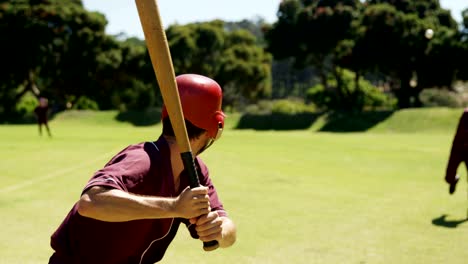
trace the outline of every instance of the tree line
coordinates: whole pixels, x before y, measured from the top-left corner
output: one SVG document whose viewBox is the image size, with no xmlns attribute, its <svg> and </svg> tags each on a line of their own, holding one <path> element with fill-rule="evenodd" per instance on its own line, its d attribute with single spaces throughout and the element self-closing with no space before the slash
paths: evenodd
<svg viewBox="0 0 468 264">
<path fill-rule="evenodd" d="M 366 1 L 352 0 L 335 1 L 331 0 L 283 0 L 279 6 L 278 19 L 267 31 L 268 49 L 276 60 L 283 58 L 293 58 L 296 67 L 312 66 L 316 69 L 320 80 L 320 85 L 314 95 L 318 94 L 329 99 L 328 104 L 338 104 L 345 108 L 361 107 L 363 91 L 359 81 L 364 78 L 386 86 L 397 99 L 399 108 L 421 106 L 419 95 L 423 89 L 434 87 L 451 89 L 454 80 L 468 80 L 468 8 L 463 11 L 463 24 L 459 26 L 452 17 L 449 11 L 441 8 L 438 0 L 370 0 Z M 354 80 L 354 85 L 346 85 L 350 76 Z M 352 77 L 345 73 L 345 69 L 353 71 Z M 424 33 L 428 30 L 435 32 L 433 36 Z"/>
<path fill-rule="evenodd" d="M 309 101 L 324 109 L 362 110 L 369 106 L 388 105 L 388 95 L 394 95 L 399 107 L 420 106 L 419 95 L 424 88 L 452 89 L 454 80 L 468 80 L 468 8 L 463 13 L 463 23 L 459 26 L 451 16 L 450 12 L 441 8 L 438 0 L 341 0 L 283 0 L 278 7 L 277 21 L 272 24 L 265 23 L 261 18 L 255 21 L 228 22 L 219 20 L 181 25 L 170 25 L 166 30 L 176 74 L 191 72 L 207 75 L 217 80 L 224 89 L 226 107 L 238 108 L 261 99 L 283 98 L 294 95 Z M 0 77 L 0 120 L 11 120 L 21 115 L 18 106 L 29 95 L 48 97 L 58 111 L 71 107 L 101 109 L 142 110 L 162 104 L 144 40 L 117 35 L 113 36 L 105 33 L 107 21 L 103 14 L 86 10 L 80 0 L 0 0 L 0 34 L 4 37 L 0 43 L 2 53 Z M 428 28 L 435 32 L 431 39 L 424 34 Z"/>
</svg>

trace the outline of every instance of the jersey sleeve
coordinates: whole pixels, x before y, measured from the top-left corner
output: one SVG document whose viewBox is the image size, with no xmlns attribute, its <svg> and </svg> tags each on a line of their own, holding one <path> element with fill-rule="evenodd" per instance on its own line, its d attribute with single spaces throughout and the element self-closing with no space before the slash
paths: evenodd
<svg viewBox="0 0 468 264">
<path fill-rule="evenodd" d="M 208 194 L 210 198 L 210 204 L 212 211 L 217 211 L 220 217 L 221 216 L 228 216 L 226 211 L 225 210 L 221 201 L 220 200 L 215 187 L 214 186 L 209 176 L 209 172 L 207 166 L 200 160 L 202 159 L 197 158 L 196 160 L 198 165 L 199 171 L 199 178 L 200 184 L 209 188 L 208 193 Z"/>
<path fill-rule="evenodd" d="M 106 188 L 117 189 L 127 192 L 132 192 L 133 189 L 136 189 L 139 184 L 143 182 L 143 176 L 149 172 L 150 168 L 150 158 L 140 145 L 133 145 L 126 148 L 116 155 L 101 169 L 96 172 L 95 173 L 84 188 L 82 193 L 84 193 L 91 188 L 95 186 L 108 187 Z"/>
</svg>

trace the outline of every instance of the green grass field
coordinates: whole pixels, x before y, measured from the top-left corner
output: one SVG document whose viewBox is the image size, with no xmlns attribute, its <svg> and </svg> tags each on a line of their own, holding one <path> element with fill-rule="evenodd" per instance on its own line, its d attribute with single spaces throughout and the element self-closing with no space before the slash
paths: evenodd
<svg viewBox="0 0 468 264">
<path fill-rule="evenodd" d="M 466 263 L 468 256 L 465 243 L 468 236 L 468 225 L 465 221 L 468 207 L 466 181 L 461 181 L 454 196 L 449 196 L 443 178 L 451 141 L 460 110 L 439 109 L 421 112 L 412 119 L 405 113 L 401 119 L 397 113 L 368 132 L 356 133 L 320 133 L 313 130 L 279 131 L 227 130 L 220 141 L 201 156 L 210 168 L 211 174 L 226 208 L 238 227 L 238 241 L 233 247 L 208 253 L 203 252 L 201 241 L 189 239 L 185 229 L 181 227 L 174 242 L 169 248 L 162 263 L 412 263 Z M 101 113 L 78 113 L 59 116 L 50 123 L 54 138 L 39 137 L 35 125 L 18 125 L 0 126 L 0 215 L 0 264 L 46 263 L 51 253 L 49 238 L 79 196 L 89 177 L 127 144 L 156 139 L 160 133 L 160 126 L 137 127 L 124 123 L 118 123 L 112 119 L 113 112 Z M 434 122 L 421 123 L 424 129 L 414 128 L 417 117 L 426 113 Z M 465 167 L 460 166 L 459 173 L 466 179 Z"/>
</svg>

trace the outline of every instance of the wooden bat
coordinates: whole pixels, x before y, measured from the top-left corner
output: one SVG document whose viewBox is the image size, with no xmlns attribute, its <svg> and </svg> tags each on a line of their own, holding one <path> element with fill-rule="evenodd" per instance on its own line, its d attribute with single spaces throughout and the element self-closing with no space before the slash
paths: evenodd
<svg viewBox="0 0 468 264">
<path fill-rule="evenodd" d="M 180 149 L 184 167 L 189 176 L 190 183 L 190 187 L 193 188 L 200 186 L 198 177 L 186 128 L 183 114 L 173 66 L 168 43 L 162 23 L 158 6 L 156 0 L 135 0 L 137 7 L 151 61 L 169 117 L 171 123 L 173 128 L 177 143 Z M 209 251 L 217 249 L 219 245 L 217 241 L 213 240 L 214 241 L 204 242 L 203 247 L 205 251 Z"/>
</svg>

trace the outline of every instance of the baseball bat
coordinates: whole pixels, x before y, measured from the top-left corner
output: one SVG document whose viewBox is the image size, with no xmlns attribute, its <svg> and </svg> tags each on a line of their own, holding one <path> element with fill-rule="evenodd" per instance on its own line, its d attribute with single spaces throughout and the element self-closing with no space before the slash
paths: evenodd
<svg viewBox="0 0 468 264">
<path fill-rule="evenodd" d="M 148 50 L 152 64 L 169 117 L 181 154 L 184 167 L 189 176 L 190 188 L 194 188 L 200 186 L 197 172 L 186 128 L 183 114 L 173 66 L 168 43 L 161 19 L 158 5 L 156 0 L 135 0 L 143 30 Z M 218 241 L 215 240 L 202 243 L 205 251 L 216 250 L 219 246 Z"/>
</svg>

